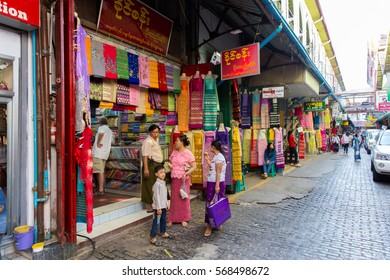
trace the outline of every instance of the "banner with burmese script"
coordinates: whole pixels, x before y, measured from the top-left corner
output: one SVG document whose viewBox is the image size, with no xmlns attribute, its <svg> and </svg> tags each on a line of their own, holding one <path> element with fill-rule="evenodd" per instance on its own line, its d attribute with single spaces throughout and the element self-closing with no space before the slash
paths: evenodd
<svg viewBox="0 0 390 280">
<path fill-rule="evenodd" d="M 103 32 L 109 34 L 124 40 L 130 43 L 134 43 L 139 46 L 165 56 L 167 55 L 173 24 L 173 22 L 148 6 L 137 0 L 102 0 L 98 22 L 98 29 Z"/>
<path fill-rule="evenodd" d="M 260 74 L 260 52 L 259 43 L 253 43 L 255 44 L 248 45 L 233 49 L 227 50 L 222 52 L 221 67 L 221 79 L 224 80 L 255 75 Z"/>
</svg>

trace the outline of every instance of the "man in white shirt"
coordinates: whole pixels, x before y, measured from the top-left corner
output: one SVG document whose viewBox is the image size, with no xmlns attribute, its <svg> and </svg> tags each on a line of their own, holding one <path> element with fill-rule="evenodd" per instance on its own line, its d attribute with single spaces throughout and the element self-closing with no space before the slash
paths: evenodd
<svg viewBox="0 0 390 280">
<path fill-rule="evenodd" d="M 99 122 L 100 125 L 98 129 L 92 151 L 93 161 L 93 173 L 97 174 L 98 191 L 97 195 L 104 196 L 105 166 L 106 160 L 108 159 L 110 152 L 112 140 L 112 130 L 108 127 L 106 118 L 102 117 Z"/>
</svg>

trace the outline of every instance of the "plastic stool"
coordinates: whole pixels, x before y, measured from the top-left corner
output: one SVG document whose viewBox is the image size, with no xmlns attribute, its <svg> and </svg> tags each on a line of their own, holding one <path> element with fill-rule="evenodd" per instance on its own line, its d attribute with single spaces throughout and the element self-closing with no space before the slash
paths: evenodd
<svg viewBox="0 0 390 280">
<path fill-rule="evenodd" d="M 274 163 L 271 167 L 270 177 L 271 175 L 271 177 L 275 177 L 276 175 L 276 168 Z"/>
</svg>

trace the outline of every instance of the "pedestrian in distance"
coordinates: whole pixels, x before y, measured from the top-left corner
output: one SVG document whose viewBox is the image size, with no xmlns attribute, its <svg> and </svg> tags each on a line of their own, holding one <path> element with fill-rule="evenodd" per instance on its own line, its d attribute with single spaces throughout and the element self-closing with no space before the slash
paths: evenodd
<svg viewBox="0 0 390 280">
<path fill-rule="evenodd" d="M 225 195 L 226 185 L 225 179 L 226 175 L 226 160 L 223 151 L 221 141 L 215 139 L 211 144 L 210 150 L 214 155 L 210 161 L 210 156 L 206 151 L 204 155 L 207 164 L 209 167 L 209 171 L 207 179 L 206 196 L 206 208 L 213 200 L 216 193 L 218 197 L 222 197 Z M 209 218 L 205 210 L 205 222 L 207 225 L 204 235 L 207 237 L 211 235 L 212 231 L 210 224 Z M 222 230 L 221 226 L 219 229 Z"/>
<path fill-rule="evenodd" d="M 187 227 L 188 223 L 191 218 L 190 200 L 189 196 L 190 190 L 190 175 L 196 168 L 196 162 L 193 154 L 187 147 L 191 144 L 186 135 L 182 135 L 177 137 L 174 146 L 174 150 L 169 158 L 171 171 L 171 198 L 170 211 L 167 225 L 170 226 L 174 223 L 181 223 L 183 227 Z M 188 198 L 182 199 L 180 192 L 181 187 L 188 194 Z"/>
<path fill-rule="evenodd" d="M 6 202 L 6 198 L 1 186 L 0 187 L 0 246 L 3 238 L 6 233 L 7 215 Z M 0 260 L 2 260 L 1 250 L 0 253 Z"/>
<path fill-rule="evenodd" d="M 103 196 L 105 191 L 104 189 L 105 177 L 105 165 L 110 153 L 112 141 L 113 134 L 111 130 L 108 125 L 106 117 L 102 117 L 99 121 L 99 127 L 97 132 L 92 150 L 93 162 L 93 173 L 98 175 L 97 176 L 98 191 L 94 194 L 99 196 Z"/>
<path fill-rule="evenodd" d="M 333 151 L 334 153 L 338 153 L 339 149 L 340 139 L 338 135 L 336 134 L 334 134 L 331 139 L 333 147 Z"/>
<path fill-rule="evenodd" d="M 348 150 L 350 141 L 350 139 L 346 132 L 344 132 L 341 138 L 341 144 L 343 145 L 344 149 L 343 155 L 344 154 L 348 154 Z"/>
<path fill-rule="evenodd" d="M 162 245 L 161 241 L 157 240 L 156 235 L 157 237 L 158 227 L 160 227 L 160 233 L 162 238 L 166 238 L 173 239 L 175 236 L 166 232 L 166 222 L 167 212 L 169 209 L 169 203 L 167 199 L 167 188 L 165 180 L 166 175 L 166 171 L 163 165 L 157 165 L 154 170 L 156 181 L 153 186 L 153 200 L 152 204 L 153 210 L 153 217 L 152 228 L 150 234 L 150 243 L 156 246 L 160 246 Z"/>
<path fill-rule="evenodd" d="M 152 204 L 153 200 L 153 193 L 152 189 L 156 179 L 155 175 L 154 170 L 157 166 L 162 164 L 163 160 L 163 156 L 161 147 L 159 141 L 160 128 L 157 124 L 153 124 L 148 128 L 149 136 L 143 141 L 141 150 L 142 156 L 142 182 L 141 201 L 146 204 L 147 212 L 153 212 Z"/>
<path fill-rule="evenodd" d="M 269 142 L 271 143 L 268 143 L 267 147 L 264 153 L 263 173 L 262 176 L 264 179 L 268 177 L 268 175 L 271 171 L 272 165 L 274 165 L 276 162 L 276 154 L 275 147 L 273 142 Z"/>
<path fill-rule="evenodd" d="M 361 159 L 360 153 L 361 141 L 360 142 L 359 137 L 357 133 L 354 135 L 353 142 L 354 156 L 354 160 L 356 161 Z"/>
<path fill-rule="evenodd" d="M 293 131 L 290 130 L 288 133 L 288 140 L 290 155 L 290 165 L 299 167 L 300 165 L 298 162 L 298 154 L 296 148 L 297 142 L 293 134 Z"/>
</svg>

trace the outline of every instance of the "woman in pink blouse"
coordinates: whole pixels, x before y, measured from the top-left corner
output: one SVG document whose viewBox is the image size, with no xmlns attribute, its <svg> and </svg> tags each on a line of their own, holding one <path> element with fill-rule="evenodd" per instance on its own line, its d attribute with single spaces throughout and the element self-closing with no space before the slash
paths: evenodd
<svg viewBox="0 0 390 280">
<path fill-rule="evenodd" d="M 196 168 L 195 158 L 192 152 L 186 148 L 190 143 L 186 135 L 181 135 L 176 140 L 174 144 L 174 150 L 169 158 L 171 166 L 171 196 L 170 211 L 167 226 L 171 226 L 174 223 L 181 223 L 185 228 L 188 224 L 187 221 L 191 220 L 190 198 L 182 199 L 180 195 L 180 190 L 183 183 L 186 191 L 189 195 L 190 191 L 190 175 Z"/>
</svg>

